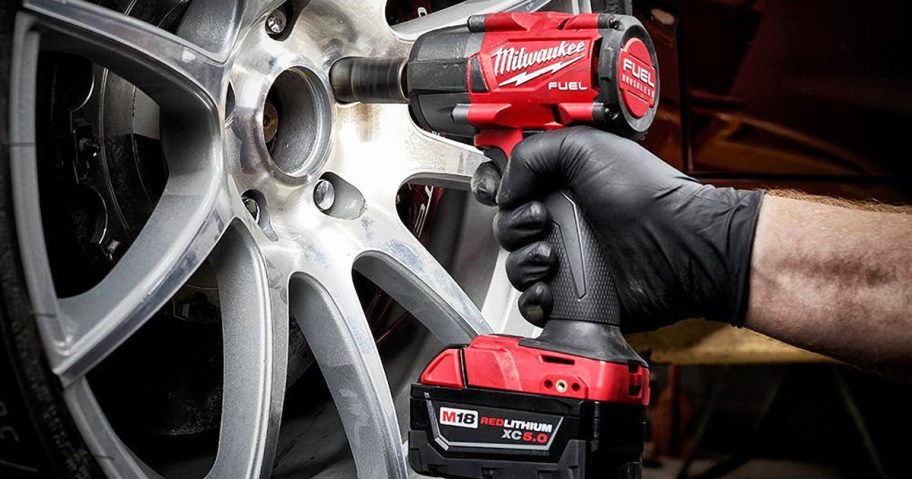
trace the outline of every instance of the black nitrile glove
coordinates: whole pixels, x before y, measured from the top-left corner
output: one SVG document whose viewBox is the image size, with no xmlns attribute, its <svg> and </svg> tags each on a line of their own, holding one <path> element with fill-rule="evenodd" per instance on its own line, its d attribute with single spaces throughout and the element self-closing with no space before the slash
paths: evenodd
<svg viewBox="0 0 912 479">
<path fill-rule="evenodd" d="M 620 299 L 625 332 L 650 330 L 693 316 L 741 325 L 747 309 L 752 245 L 763 193 L 704 185 L 671 167 L 632 141 L 591 128 L 576 127 L 533 135 L 517 146 L 502 178 L 494 164 L 481 165 L 472 181 L 473 192 L 478 200 L 489 205 L 494 197 L 500 209 L 494 221 L 495 237 L 510 252 L 506 268 L 511 283 L 521 291 L 520 311 L 531 323 L 542 326 L 550 311 L 552 299 L 546 282 L 558 262 L 548 243 L 542 241 L 550 225 L 547 210 L 540 201 L 551 191 L 566 188 L 577 202 L 598 239 L 611 270 Z"/>
</svg>

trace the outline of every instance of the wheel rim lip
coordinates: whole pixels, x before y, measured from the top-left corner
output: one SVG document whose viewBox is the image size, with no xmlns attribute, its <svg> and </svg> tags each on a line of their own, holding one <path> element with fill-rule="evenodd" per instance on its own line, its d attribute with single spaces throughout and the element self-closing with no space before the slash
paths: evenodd
<svg viewBox="0 0 912 479">
<path fill-rule="evenodd" d="M 237 189 L 243 191 L 249 187 L 254 188 L 259 187 L 270 194 L 269 198 L 289 198 L 290 191 L 305 190 L 299 198 L 310 198 L 312 203 L 312 191 L 307 188 L 313 186 L 320 173 L 327 170 L 336 144 L 339 140 L 335 127 L 329 127 L 330 136 L 318 153 L 319 159 L 302 175 L 289 175 L 273 165 L 257 165 L 254 169 L 245 168 L 241 155 L 237 155 L 236 160 L 226 163 L 226 176 L 234 180 Z M 93 435 L 86 433 L 99 431 L 99 421 L 106 422 L 103 413 L 92 396 L 84 377 L 67 388 L 65 396 L 86 438 L 92 440 L 99 449 L 106 450 L 123 446 L 109 425 L 101 428 L 105 434 Z M 250 78 L 241 78 L 240 68 L 253 53 L 250 49 L 247 54 L 237 53 L 229 60 L 234 66 L 224 81 L 222 99 L 226 96 L 229 80 L 235 89 L 235 105 L 232 115 L 232 121 L 226 125 L 226 144 L 237 131 L 262 131 L 238 119 L 247 117 L 244 112 L 252 109 L 262 113 L 262 104 L 268 91 L 268 86 L 241 91 Z M 321 64 L 304 54 L 277 56 L 269 65 L 269 73 L 264 77 L 271 78 L 270 85 L 281 72 L 291 67 L 305 68 L 318 78 L 327 95 L 332 98 L 328 78 L 328 66 L 343 54 L 322 51 Z M 34 300 L 41 296 L 53 295 L 53 286 L 48 275 L 30 278 L 31 286 L 43 282 L 45 286 L 29 288 Z M 35 121 L 24 120 L 13 115 L 12 124 L 17 139 L 23 136 L 34 138 L 34 133 L 27 131 Z M 155 475 L 152 471 L 140 461 L 126 461 L 126 466 L 131 475 Z M 269 42 L 276 42 L 267 36 L 261 24 L 266 18 L 262 16 L 250 29 L 244 40 L 237 42 L 241 46 L 258 30 Z M 328 109 L 329 122 L 334 125 L 340 109 L 357 109 L 352 105 L 341 106 L 331 102 Z M 293 205 L 300 207 L 316 207 L 305 200 L 298 200 Z M 402 42 L 393 47 L 392 53 L 404 51 L 406 43 Z M 256 148 L 266 148 L 262 134 L 254 144 Z M 392 29 L 400 39 L 409 39 L 408 35 Z M 20 155 L 13 154 L 13 160 L 28 161 Z M 396 210 L 391 198 L 386 206 Z M 43 239 L 43 233 L 36 238 L 33 231 L 32 239 Z M 42 255 L 45 250 L 42 240 L 40 249 Z M 124 457 L 132 457 L 131 453 L 127 450 Z M 368 48 L 366 54 L 371 54 L 372 48 Z M 262 158 L 260 151 L 255 157 Z M 20 131 L 24 126 L 26 131 Z"/>
</svg>

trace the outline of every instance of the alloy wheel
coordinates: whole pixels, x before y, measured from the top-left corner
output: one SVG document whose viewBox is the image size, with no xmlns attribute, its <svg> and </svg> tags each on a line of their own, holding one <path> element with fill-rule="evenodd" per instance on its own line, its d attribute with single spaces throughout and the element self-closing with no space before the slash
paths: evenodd
<svg viewBox="0 0 912 479">
<path fill-rule="evenodd" d="M 353 269 L 371 280 L 415 316 L 440 344 L 464 343 L 480 332 L 529 330 L 514 311 L 515 297 L 503 275 L 486 276 L 484 314 L 396 214 L 396 194 L 409 181 L 464 189 L 483 156 L 473 148 L 418 130 L 402 105 L 339 105 L 333 98 L 326 74 L 335 60 L 347 56 L 404 56 L 420 32 L 462 21 L 470 14 L 508 9 L 534 10 L 547 3 L 533 0 L 472 0 L 392 28 L 385 22 L 384 1 L 315 0 L 301 7 L 285 28 L 277 28 L 271 15 L 281 1 L 196 1 L 190 5 L 176 34 L 82 1 L 26 0 L 17 18 L 12 72 L 11 169 L 16 223 L 24 272 L 49 364 L 62 383 L 67 404 L 87 444 L 106 473 L 113 477 L 154 477 L 158 474 L 131 452 L 108 421 L 86 376 L 143 326 L 209 260 L 216 270 L 224 352 L 222 409 L 217 452 L 209 477 L 262 477 L 271 474 L 283 409 L 289 354 L 289 315 L 297 320 L 334 400 L 360 478 L 406 478 L 403 432 L 407 426 L 406 381 L 392 381 L 384 367 L 352 279 Z M 48 257 L 40 203 L 34 104 L 39 51 L 65 52 L 85 57 L 128 80 L 152 100 L 168 175 L 162 194 L 140 233 L 108 274 L 86 292 L 64 297 L 56 292 Z M 274 96 L 284 105 L 277 134 L 263 125 L 276 120 L 267 105 Z M 423 364 L 413 361 L 397 374 L 412 379 Z"/>
</svg>

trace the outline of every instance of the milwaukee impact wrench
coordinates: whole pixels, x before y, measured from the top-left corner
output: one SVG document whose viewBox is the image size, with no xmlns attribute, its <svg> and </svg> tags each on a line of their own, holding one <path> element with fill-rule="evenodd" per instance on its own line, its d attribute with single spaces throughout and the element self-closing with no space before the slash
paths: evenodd
<svg viewBox="0 0 912 479">
<path fill-rule="evenodd" d="M 566 192 L 556 191 L 545 199 L 553 222 L 548 239 L 559 259 L 559 268 L 550 282 L 554 298 L 553 312 L 539 337 L 531 339 L 497 335 L 478 336 L 469 345 L 449 346 L 428 365 L 411 392 L 411 429 L 409 433 L 409 462 L 416 473 L 453 478 L 639 478 L 650 380 L 646 363 L 632 350 L 621 334 L 621 310 L 611 273 L 579 208 Z M 428 32 L 417 39 L 408 58 L 345 58 L 335 63 L 330 76 L 336 98 L 344 102 L 407 102 L 414 121 L 424 129 L 473 144 L 494 158 L 506 159 L 524 136 L 577 124 L 589 125 L 637 140 L 643 137 L 655 117 L 659 95 L 658 66 L 652 41 L 641 23 L 632 16 L 601 13 L 573 15 L 541 11 L 537 13 L 502 13 L 470 17 L 465 25 Z"/>
</svg>

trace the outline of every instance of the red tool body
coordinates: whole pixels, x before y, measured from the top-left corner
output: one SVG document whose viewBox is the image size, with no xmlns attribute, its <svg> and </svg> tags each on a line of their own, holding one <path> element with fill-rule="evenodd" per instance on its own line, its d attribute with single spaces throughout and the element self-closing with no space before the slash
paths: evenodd
<svg viewBox="0 0 912 479">
<path fill-rule="evenodd" d="M 429 32 L 417 40 L 407 64 L 403 95 L 408 97 L 415 120 L 426 129 L 466 138 L 481 148 L 496 148 L 508 154 L 525 135 L 575 124 L 593 125 L 636 139 L 643 137 L 654 118 L 659 94 L 657 62 L 651 39 L 636 18 L 623 15 L 595 14 L 572 15 L 550 12 L 532 14 L 506 13 L 471 17 L 465 26 Z"/>
<path fill-rule="evenodd" d="M 599 98 L 599 46 L 603 38 L 599 27 L 610 27 L 611 18 L 604 14 L 569 15 L 557 13 L 536 14 L 497 14 L 484 17 L 484 40 L 478 53 L 470 59 L 469 80 L 469 104 L 465 113 L 467 121 L 481 130 L 474 138 L 475 145 L 482 148 L 493 147 L 509 153 L 526 131 L 551 130 L 574 124 L 589 124 L 607 121 L 606 98 Z M 616 56 L 620 102 L 611 102 L 618 106 L 623 105 L 626 114 L 635 119 L 642 119 L 656 104 L 656 70 L 648 49 L 641 38 L 631 37 L 621 47 Z"/>
<path fill-rule="evenodd" d="M 547 240 L 558 257 L 559 268 L 550 281 L 555 304 L 542 334 L 533 339 L 504 336 L 478 336 L 469 345 L 451 346 L 430 363 L 411 392 L 409 462 L 416 471 L 425 475 L 459 478 L 640 478 L 646 407 L 649 400 L 649 374 L 646 363 L 629 347 L 620 331 L 622 309 L 608 264 L 576 203 L 567 192 L 557 191 L 544 198 L 553 223 Z M 407 101 L 413 118 L 420 127 L 477 145 L 493 158 L 506 160 L 520 141 L 530 134 L 579 124 L 590 125 L 634 139 L 642 139 L 655 116 L 659 95 L 658 68 L 651 38 L 635 17 L 602 13 L 576 15 L 544 12 L 495 14 L 470 17 L 465 25 L 425 33 L 414 43 L 409 59 L 345 59 L 334 66 L 330 77 L 338 99 L 345 101 L 382 102 Z"/>
</svg>

